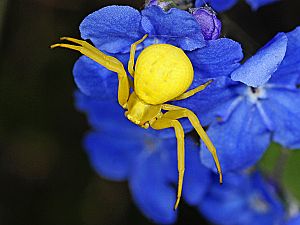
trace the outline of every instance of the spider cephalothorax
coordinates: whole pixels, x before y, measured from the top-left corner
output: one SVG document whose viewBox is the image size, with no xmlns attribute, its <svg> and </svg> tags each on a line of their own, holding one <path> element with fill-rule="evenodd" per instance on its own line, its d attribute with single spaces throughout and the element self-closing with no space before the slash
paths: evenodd
<svg viewBox="0 0 300 225">
<path fill-rule="evenodd" d="M 170 101 L 181 100 L 189 97 L 204 89 L 211 81 L 208 82 L 194 89 L 187 91 L 193 81 L 194 73 L 192 64 L 183 50 L 172 45 L 166 44 L 154 44 L 144 49 L 139 56 L 134 69 L 134 58 L 137 45 L 143 41 L 147 36 L 146 34 L 142 39 L 136 42 L 131 45 L 130 56 L 128 64 L 128 70 L 130 74 L 134 79 L 134 83 L 131 84 L 123 65 L 119 60 L 103 53 L 85 41 L 72 38 L 61 38 L 61 40 L 66 40 L 79 45 L 61 44 L 54 44 L 50 48 L 61 47 L 68 48 L 78 51 L 110 70 L 117 73 L 119 81 L 118 96 L 118 103 L 126 110 L 125 114 L 128 119 L 134 123 L 144 128 L 150 127 L 157 130 L 173 127 L 177 138 L 178 172 L 179 172 L 177 198 L 174 209 L 177 209 L 181 196 L 184 172 L 184 131 L 178 119 L 187 117 L 213 156 L 220 176 L 220 181 L 222 184 L 222 174 L 216 150 L 209 138 L 202 127 L 196 115 L 188 109 L 165 103 Z M 130 87 L 134 89 L 130 94 Z M 163 114 L 162 110 L 167 111 Z"/>
</svg>

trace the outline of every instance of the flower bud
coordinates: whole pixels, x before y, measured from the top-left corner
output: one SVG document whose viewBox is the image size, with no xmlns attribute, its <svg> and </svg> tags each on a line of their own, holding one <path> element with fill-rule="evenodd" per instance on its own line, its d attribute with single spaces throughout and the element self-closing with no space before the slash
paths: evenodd
<svg viewBox="0 0 300 225">
<path fill-rule="evenodd" d="M 221 31 L 222 26 L 221 21 L 217 18 L 216 14 L 212 8 L 208 6 L 192 9 L 190 9 L 191 14 L 192 14 L 201 27 L 202 33 L 206 41 L 207 40 L 214 40 L 218 38 L 219 38 Z"/>
</svg>

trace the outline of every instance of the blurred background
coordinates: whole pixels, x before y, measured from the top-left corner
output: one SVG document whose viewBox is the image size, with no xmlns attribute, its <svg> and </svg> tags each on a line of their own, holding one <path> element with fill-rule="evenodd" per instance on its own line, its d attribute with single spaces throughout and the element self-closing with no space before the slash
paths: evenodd
<svg viewBox="0 0 300 225">
<path fill-rule="evenodd" d="M 133 203 L 126 182 L 121 183 L 105 180 L 96 175 L 90 166 L 81 143 L 82 138 L 89 129 L 84 115 L 76 111 L 73 105 L 73 94 L 75 87 L 72 77 L 72 66 L 80 54 L 71 51 L 50 50 L 49 46 L 57 41 L 60 36 L 79 37 L 78 27 L 83 18 L 88 14 L 104 6 L 113 4 L 130 5 L 138 9 L 143 8 L 143 1 L 115 0 L 0 0 L 0 144 L 0 225 L 28 225 L 73 224 L 98 225 L 153 224 L 143 217 Z M 280 31 L 290 31 L 300 24 L 300 2 L 296 0 L 282 0 L 278 3 L 264 7 L 253 13 L 245 2 L 241 2 L 221 16 L 224 22 L 223 35 L 234 39 L 242 43 L 246 56 L 249 56 Z M 292 192 L 300 198 L 300 186 L 299 179 L 295 179 L 300 168 L 300 155 L 294 158 L 286 164 L 289 169 L 285 173 L 285 182 Z M 207 224 L 195 209 L 182 204 L 179 213 L 178 224 Z"/>
</svg>

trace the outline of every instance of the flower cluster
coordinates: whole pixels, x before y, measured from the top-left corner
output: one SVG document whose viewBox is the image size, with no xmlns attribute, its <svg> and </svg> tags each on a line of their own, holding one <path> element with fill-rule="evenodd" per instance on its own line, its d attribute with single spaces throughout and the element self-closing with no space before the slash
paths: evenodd
<svg viewBox="0 0 300 225">
<path fill-rule="evenodd" d="M 117 76 L 100 65 L 83 55 L 76 63 L 73 71 L 76 83 L 82 93 L 76 95 L 77 104 L 79 109 L 87 113 L 92 126 L 97 130 L 86 137 L 85 145 L 91 160 L 92 164 L 100 174 L 111 179 L 120 180 L 128 179 L 134 199 L 141 209 L 147 216 L 160 223 L 171 223 L 175 221 L 176 214 L 172 209 L 176 195 L 175 186 L 177 182 L 176 140 L 173 130 L 168 129 L 161 131 L 144 130 L 134 125 L 125 118 L 122 108 L 117 105 Z M 204 76 L 206 81 L 212 78 L 225 75 L 229 76 L 230 72 L 237 68 L 242 57 L 242 51 L 239 44 L 229 39 L 223 38 L 212 40 L 206 40 L 211 30 L 201 31 L 201 21 L 195 19 L 193 15 L 181 10 L 175 9 L 165 12 L 161 8 L 156 6 L 148 7 L 140 13 L 133 8 L 118 6 L 110 6 L 99 10 L 85 18 L 80 27 L 82 37 L 91 39 L 100 50 L 111 53 L 126 65 L 129 58 L 129 44 L 134 42 L 146 33 L 150 34 L 143 44 L 143 47 L 156 43 L 168 43 L 184 49 L 191 60 L 196 62 L 199 66 L 195 68 L 195 78 L 192 87 L 200 85 Z M 203 167 L 197 154 L 197 145 L 189 138 L 186 144 L 186 172 L 183 190 L 183 197 L 191 204 L 197 204 L 202 197 L 209 183 L 208 175 L 209 171 Z M 183 121 L 184 128 L 188 132 L 192 129 L 187 121 Z M 135 25 L 129 20 L 138 19 Z M 114 24 L 114 31 L 109 27 Z M 103 34 L 110 32 L 109 36 Z M 233 53 L 228 57 L 228 52 Z M 215 72 L 217 67 L 220 72 Z M 97 30 L 101 32 L 92 33 Z M 141 52 L 140 48 L 137 55 Z"/>
<path fill-rule="evenodd" d="M 206 218 L 216 224 L 225 225 L 272 224 L 277 225 L 293 225 L 299 223 L 299 217 L 287 215 L 284 204 L 280 198 L 277 185 L 264 178 L 258 171 L 244 170 L 256 164 L 273 140 L 288 149 L 300 148 L 300 56 L 300 27 L 288 33 L 279 33 L 253 56 L 242 63 L 243 57 L 241 45 L 237 42 L 230 39 L 221 37 L 221 24 L 215 12 L 207 6 L 186 11 L 175 8 L 164 10 L 168 5 L 162 1 L 149 1 L 145 8 L 140 12 L 128 6 L 108 6 L 89 15 L 81 22 L 80 29 L 82 39 L 89 39 L 99 50 L 120 60 L 126 69 L 129 58 L 130 46 L 146 34 L 149 36 L 137 47 L 136 57 L 149 45 L 161 43 L 171 44 L 182 49 L 193 63 L 194 77 L 190 90 L 212 79 L 212 83 L 206 89 L 190 98 L 172 102 L 172 104 L 190 109 L 197 115 L 217 149 L 224 175 L 224 185 L 220 186 L 215 172 L 214 162 L 204 143 L 193 135 L 193 129 L 186 119 L 181 120 L 186 134 L 185 171 L 183 190 L 183 198 L 189 204 L 197 207 Z M 84 55 L 75 64 L 73 72 L 75 81 L 79 89 L 75 95 L 76 107 L 85 113 L 93 130 L 84 138 L 84 146 L 94 169 L 103 177 L 118 181 L 127 180 L 134 200 L 140 209 L 147 217 L 160 224 L 175 223 L 177 212 L 172 209 L 176 199 L 177 169 L 176 142 L 174 131 L 170 128 L 162 131 L 146 130 L 130 122 L 124 115 L 124 110 L 117 104 L 118 88 L 118 76 Z M 237 1 L 211 1 L 211 5 L 217 4 L 216 11 L 225 10 Z M 249 1 L 253 9 L 272 1 Z M 196 1 L 196 6 L 203 4 Z"/>
</svg>

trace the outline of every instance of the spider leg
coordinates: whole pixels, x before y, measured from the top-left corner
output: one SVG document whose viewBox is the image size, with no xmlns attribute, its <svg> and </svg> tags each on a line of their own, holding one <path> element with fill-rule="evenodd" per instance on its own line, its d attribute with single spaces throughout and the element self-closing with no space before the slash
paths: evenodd
<svg viewBox="0 0 300 225">
<path fill-rule="evenodd" d="M 65 40 L 78 44 L 78 45 L 60 43 L 51 45 L 50 47 L 53 48 L 59 47 L 66 48 L 81 52 L 84 55 L 88 57 L 103 66 L 107 69 L 111 71 L 116 72 L 118 75 L 119 84 L 118 91 L 118 100 L 120 105 L 124 108 L 126 108 L 127 103 L 129 96 L 130 85 L 129 82 L 127 75 L 122 63 L 117 59 L 111 56 L 109 56 L 105 54 L 87 42 L 85 41 L 67 37 L 62 37 L 61 40 Z"/>
<path fill-rule="evenodd" d="M 177 140 L 177 150 L 178 170 L 178 182 L 177 197 L 176 202 L 174 206 L 174 210 L 176 210 L 180 201 L 181 196 L 182 192 L 183 181 L 185 166 L 185 160 L 184 139 L 184 131 L 179 121 L 177 120 L 167 118 L 163 117 L 153 122 L 151 125 L 152 128 L 158 130 L 173 127 L 175 130 L 175 132 Z"/>
<path fill-rule="evenodd" d="M 221 167 L 219 161 L 216 150 L 213 144 L 204 130 L 200 123 L 198 118 L 197 117 L 191 110 L 184 108 L 168 104 L 163 104 L 161 109 L 167 110 L 169 111 L 164 114 L 165 117 L 172 119 L 177 119 L 185 117 L 187 117 L 197 132 L 200 137 L 203 141 L 212 155 L 214 159 L 219 175 L 219 181 L 222 185 L 223 180 Z"/>
<path fill-rule="evenodd" d="M 182 94 L 174 99 L 172 100 L 182 100 L 190 97 L 203 90 L 214 80 L 210 80 L 205 83 L 197 87 Z"/>
<path fill-rule="evenodd" d="M 85 41 L 69 37 L 61 37 L 60 40 L 64 40 L 72 42 L 76 44 L 78 44 L 81 49 L 75 49 L 70 46 L 75 46 L 73 45 L 61 44 L 57 44 L 51 45 L 51 48 L 59 47 L 63 47 L 68 48 L 79 51 L 90 58 L 102 65 L 106 67 L 109 70 L 116 72 L 118 72 L 120 68 L 118 67 L 122 66 L 123 68 L 123 64 L 117 59 L 111 56 L 109 56 L 103 53 L 99 50 L 87 42 Z M 86 53 L 90 55 L 88 55 L 84 54 Z M 84 53 L 80 51 L 82 50 Z"/>
<path fill-rule="evenodd" d="M 147 34 L 142 37 L 143 38 L 137 41 L 131 45 L 130 54 L 130 58 L 128 62 L 128 70 L 131 76 L 133 77 L 134 75 L 134 62 L 136 49 L 137 45 L 144 41 L 147 38 L 148 34 Z"/>
</svg>

